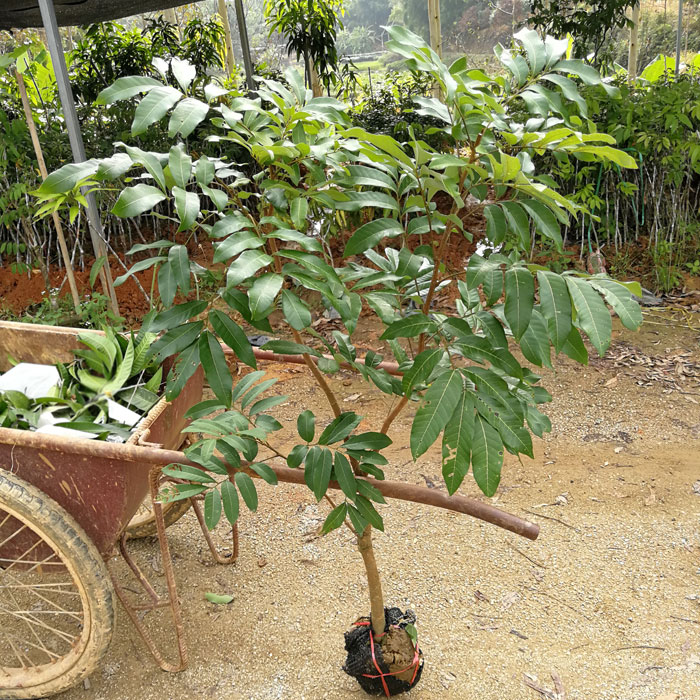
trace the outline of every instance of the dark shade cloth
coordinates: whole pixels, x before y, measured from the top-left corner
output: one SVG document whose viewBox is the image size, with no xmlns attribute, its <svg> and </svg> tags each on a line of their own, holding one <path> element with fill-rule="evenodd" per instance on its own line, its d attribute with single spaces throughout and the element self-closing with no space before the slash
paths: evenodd
<svg viewBox="0 0 700 700">
<path fill-rule="evenodd" d="M 182 5 L 182 0 L 53 0 L 59 26 L 74 26 L 122 18 L 151 11 L 163 10 Z M 42 20 L 37 0 L 0 0 L 0 29 L 17 29 L 43 26 Z"/>
</svg>

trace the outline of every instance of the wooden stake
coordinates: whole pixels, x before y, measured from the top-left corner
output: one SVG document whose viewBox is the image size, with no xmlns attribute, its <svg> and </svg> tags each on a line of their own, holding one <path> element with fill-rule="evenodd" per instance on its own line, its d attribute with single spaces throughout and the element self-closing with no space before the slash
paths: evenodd
<svg viewBox="0 0 700 700">
<path fill-rule="evenodd" d="M 641 3 L 637 2 L 633 9 L 631 18 L 633 25 L 630 32 L 628 67 L 628 78 L 631 83 L 637 78 L 638 64 L 638 49 L 639 29 L 641 9 Z"/>
<path fill-rule="evenodd" d="M 226 2 L 226 0 L 218 0 L 218 12 L 221 18 L 225 34 L 226 54 L 226 63 L 228 76 L 231 77 L 235 71 L 235 60 L 232 39 L 231 30 Z"/>
<path fill-rule="evenodd" d="M 440 0 L 428 0 L 429 27 L 430 35 L 430 44 L 432 49 L 442 58 L 441 16 L 440 13 Z M 438 84 L 436 82 L 432 89 L 433 96 L 437 99 L 441 99 L 441 92 Z"/>
<path fill-rule="evenodd" d="M 21 72 L 15 71 L 15 75 L 23 106 L 27 123 L 37 159 L 41 176 L 44 181 L 49 176 L 33 118 L 25 83 Z M 80 312 L 80 299 L 67 245 L 59 216 L 55 211 L 52 216 L 56 231 L 74 305 L 76 312 Z"/>
<path fill-rule="evenodd" d="M 431 49 L 432 47 L 441 59 L 442 57 L 441 17 L 440 8 L 440 0 L 428 0 L 430 39 Z"/>
</svg>

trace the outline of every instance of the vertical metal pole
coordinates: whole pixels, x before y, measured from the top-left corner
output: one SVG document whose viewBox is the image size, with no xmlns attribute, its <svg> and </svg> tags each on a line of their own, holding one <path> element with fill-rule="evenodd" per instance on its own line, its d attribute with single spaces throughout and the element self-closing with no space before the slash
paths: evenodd
<svg viewBox="0 0 700 700">
<path fill-rule="evenodd" d="M 255 90 L 255 83 L 253 77 L 253 68 L 245 16 L 242 0 L 235 0 L 235 9 L 240 38 L 246 76 L 246 83 L 249 90 Z"/>
<path fill-rule="evenodd" d="M 678 78 L 680 71 L 681 42 L 683 23 L 683 0 L 678 0 L 678 23 L 677 30 L 676 53 L 675 78 Z"/>
<path fill-rule="evenodd" d="M 77 164 L 87 160 L 78 118 L 69 79 L 55 12 L 52 0 L 39 0 L 39 5 L 46 36 L 47 44 L 51 57 L 74 160 Z M 96 201 L 93 193 L 85 193 L 88 204 L 87 213 L 91 238 L 96 258 L 107 257 L 107 253 L 102 226 Z M 105 294 L 110 299 L 113 312 L 119 312 L 109 265 L 101 265 L 100 276 Z"/>
</svg>

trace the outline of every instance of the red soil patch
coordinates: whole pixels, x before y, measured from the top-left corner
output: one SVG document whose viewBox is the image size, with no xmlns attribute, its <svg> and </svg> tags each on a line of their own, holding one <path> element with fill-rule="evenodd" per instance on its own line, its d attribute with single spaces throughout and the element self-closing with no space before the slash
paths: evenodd
<svg viewBox="0 0 700 700">
<path fill-rule="evenodd" d="M 0 311 L 5 309 L 16 315 L 24 313 L 47 297 L 47 293 L 42 276 L 38 270 L 33 270 L 28 274 L 13 274 L 7 264 L 0 268 Z M 149 295 L 153 278 L 152 268 L 137 273 L 115 289 L 120 313 L 125 319 L 128 325 L 137 325 L 149 309 L 149 303 L 139 285 Z M 52 290 L 60 288 L 59 297 L 70 297 L 70 290 L 63 265 L 51 264 L 49 268 L 49 277 Z M 213 253 L 211 242 L 207 241 L 197 242 L 189 240 L 187 246 L 191 259 L 204 265 L 212 259 Z M 92 291 L 89 282 L 90 272 L 94 259 L 87 257 L 85 270 L 76 269 L 75 274 L 77 287 L 81 298 L 86 299 L 90 297 Z M 150 250 L 128 257 L 120 254 L 127 267 L 138 261 L 155 255 L 158 251 Z M 110 267 L 113 280 L 126 272 L 125 268 L 110 255 Z M 163 237 L 167 237 L 179 243 L 186 243 L 183 234 L 167 235 L 165 231 Z M 95 291 L 104 292 L 98 279 L 95 285 Z M 148 231 L 144 231 L 144 238 L 150 241 L 154 239 Z"/>
<path fill-rule="evenodd" d="M 18 315 L 24 312 L 47 297 L 43 278 L 38 270 L 32 270 L 30 274 L 13 274 L 8 267 L 1 267 L 0 272 L 0 307 Z M 121 315 L 129 321 L 141 318 L 148 310 L 148 303 L 134 279 L 130 279 L 115 289 Z M 52 264 L 48 269 L 52 289 L 60 288 L 59 297 L 70 297 L 70 289 L 63 268 Z M 89 298 L 92 290 L 89 283 L 90 269 L 74 271 L 80 297 Z M 152 270 L 147 270 L 136 274 L 140 284 L 149 292 L 152 279 Z M 113 279 L 124 273 L 124 269 L 114 261 L 110 266 Z M 95 290 L 102 292 L 99 280 L 95 286 Z"/>
</svg>

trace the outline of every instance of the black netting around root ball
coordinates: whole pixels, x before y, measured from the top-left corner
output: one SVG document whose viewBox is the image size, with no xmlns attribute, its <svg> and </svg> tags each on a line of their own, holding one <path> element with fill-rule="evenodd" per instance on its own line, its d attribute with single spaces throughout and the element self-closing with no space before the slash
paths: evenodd
<svg viewBox="0 0 700 700">
<path fill-rule="evenodd" d="M 406 692 L 416 685 L 420 679 L 423 667 L 423 658 L 418 659 L 418 667 L 412 681 L 405 681 L 390 675 L 390 670 L 384 661 L 380 643 L 374 638 L 374 660 L 372 654 L 371 628 L 369 618 L 365 618 L 345 633 L 345 646 L 347 657 L 343 669 L 347 674 L 355 678 L 363 690 L 370 695 L 386 695 L 387 690 L 391 696 Z M 385 633 L 392 627 L 404 629 L 409 624 L 414 624 L 417 618 L 412 610 L 401 611 L 398 607 L 385 608 Z"/>
</svg>

